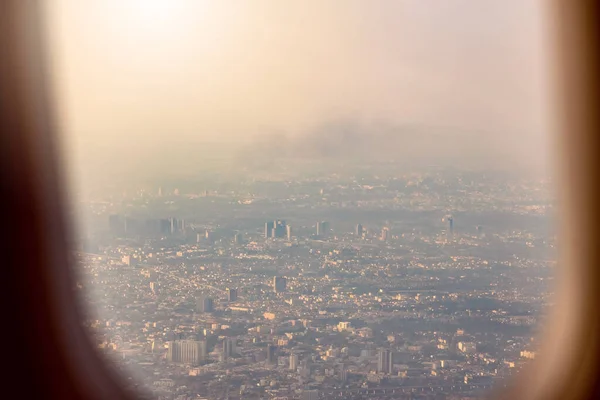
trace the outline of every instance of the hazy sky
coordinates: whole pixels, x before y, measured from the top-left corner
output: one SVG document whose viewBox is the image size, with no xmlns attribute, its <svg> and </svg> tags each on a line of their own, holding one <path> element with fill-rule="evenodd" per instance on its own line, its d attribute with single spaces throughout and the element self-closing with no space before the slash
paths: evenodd
<svg viewBox="0 0 600 400">
<path fill-rule="evenodd" d="M 548 132 L 545 99 L 548 95 L 542 0 L 230 0 L 54 0 L 48 3 L 56 88 L 62 102 L 61 117 L 70 144 L 82 143 L 107 147 L 145 143 L 153 147 L 172 140 L 245 140 L 257 134 L 276 132 L 299 135 L 330 119 L 344 118 L 385 120 L 389 123 L 444 126 L 487 133 L 491 150 L 496 143 L 511 144 L 519 156 L 541 157 L 543 147 L 541 140 Z"/>
</svg>

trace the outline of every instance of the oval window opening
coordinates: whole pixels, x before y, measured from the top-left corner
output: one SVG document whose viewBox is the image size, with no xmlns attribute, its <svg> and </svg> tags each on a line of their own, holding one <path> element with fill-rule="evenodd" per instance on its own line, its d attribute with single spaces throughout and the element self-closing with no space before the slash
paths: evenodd
<svg viewBox="0 0 600 400">
<path fill-rule="evenodd" d="M 55 92 L 59 108 L 63 152 L 70 183 L 69 209 L 76 224 L 77 288 L 89 313 L 84 321 L 99 351 L 140 395 L 156 399 L 255 399 L 390 398 L 457 399 L 480 398 L 506 382 L 539 354 L 537 337 L 552 301 L 556 263 L 555 195 L 549 155 L 552 129 L 549 108 L 548 58 L 544 7 L 536 2 L 463 1 L 429 2 L 288 1 L 104 0 L 82 2 L 57 0 L 47 10 Z"/>
</svg>

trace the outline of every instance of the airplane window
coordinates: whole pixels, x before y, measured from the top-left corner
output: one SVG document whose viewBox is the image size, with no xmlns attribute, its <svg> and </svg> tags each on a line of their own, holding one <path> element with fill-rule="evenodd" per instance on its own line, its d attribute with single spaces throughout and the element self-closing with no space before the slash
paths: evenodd
<svg viewBox="0 0 600 400">
<path fill-rule="evenodd" d="M 538 355 L 537 336 L 552 298 L 556 262 L 555 198 L 550 154 L 552 131 L 545 12 L 542 2 L 469 1 L 245 0 L 58 0 L 46 5 L 54 90 L 59 109 L 62 150 L 70 184 L 69 209 L 78 232 L 71 247 L 76 258 L 77 290 L 89 313 L 84 321 L 98 350 L 142 396 L 154 399 L 474 399 L 503 384 Z"/>
</svg>

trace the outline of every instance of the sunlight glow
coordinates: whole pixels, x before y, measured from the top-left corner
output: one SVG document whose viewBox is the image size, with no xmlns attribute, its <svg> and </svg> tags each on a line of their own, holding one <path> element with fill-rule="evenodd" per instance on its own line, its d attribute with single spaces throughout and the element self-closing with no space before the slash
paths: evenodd
<svg viewBox="0 0 600 400">
<path fill-rule="evenodd" d="M 177 24 L 177 19 L 181 17 L 184 9 L 182 5 L 186 2 L 174 0 L 125 0 L 122 4 L 128 8 L 128 17 L 130 17 L 137 27 L 146 29 L 149 28 L 160 30 L 168 29 Z"/>
</svg>

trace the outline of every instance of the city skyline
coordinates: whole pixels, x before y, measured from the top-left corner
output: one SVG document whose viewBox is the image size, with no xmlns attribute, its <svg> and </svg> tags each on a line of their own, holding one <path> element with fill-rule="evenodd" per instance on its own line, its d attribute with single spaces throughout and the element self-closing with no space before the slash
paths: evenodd
<svg viewBox="0 0 600 400">
<path fill-rule="evenodd" d="M 515 375 L 538 353 L 534 335 L 553 296 L 549 288 L 556 262 L 551 183 L 499 173 L 434 169 L 382 177 L 377 166 L 366 163 L 361 177 L 334 173 L 290 180 L 265 180 L 255 184 L 231 183 L 227 190 L 201 185 L 195 190 L 130 187 L 126 191 L 106 192 L 87 204 L 88 212 L 98 217 L 74 246 L 80 258 L 83 290 L 100 349 L 121 362 L 123 374 L 132 374 L 152 398 L 167 399 L 175 388 L 186 386 L 185 392 L 213 398 L 259 398 L 263 396 L 296 398 L 343 396 L 350 398 L 409 398 L 412 389 L 435 393 L 414 398 L 431 399 L 478 398 L 483 392 Z M 214 378 L 228 371 L 235 371 L 222 381 Z M 232 392 L 230 383 L 237 382 L 244 388 Z M 294 226 L 291 238 L 284 228 Z"/>
</svg>

